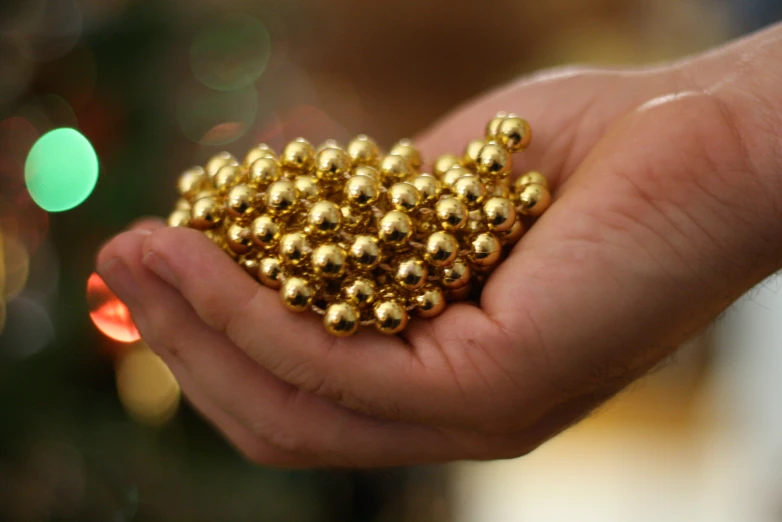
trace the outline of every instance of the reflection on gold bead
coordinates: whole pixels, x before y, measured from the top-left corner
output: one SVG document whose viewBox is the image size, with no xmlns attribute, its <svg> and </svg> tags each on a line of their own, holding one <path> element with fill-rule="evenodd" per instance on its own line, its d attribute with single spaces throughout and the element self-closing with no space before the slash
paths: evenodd
<svg viewBox="0 0 782 522">
<path fill-rule="evenodd" d="M 495 235 L 489 232 L 485 232 L 473 237 L 470 242 L 470 249 L 469 256 L 471 261 L 478 266 L 487 266 L 495 264 L 500 260 L 501 252 L 501 244 Z"/>
<path fill-rule="evenodd" d="M 283 262 L 290 265 L 297 266 L 309 258 L 312 250 L 309 242 L 306 236 L 301 232 L 292 232 L 282 236 L 279 243 L 279 252 Z"/>
<path fill-rule="evenodd" d="M 395 334 L 401 331 L 406 327 L 408 320 L 407 312 L 402 304 L 393 300 L 377 302 L 374 307 L 375 323 L 376 329 L 382 333 L 387 334 Z"/>
<path fill-rule="evenodd" d="M 540 216 L 549 206 L 551 202 L 551 197 L 550 192 L 544 187 L 534 183 L 524 187 L 519 194 L 519 211 L 523 214 L 534 217 Z"/>
<path fill-rule="evenodd" d="M 244 254 L 250 251 L 253 246 L 252 234 L 250 229 L 234 222 L 228 229 L 226 233 L 226 242 L 228 247 L 236 254 Z"/>
<path fill-rule="evenodd" d="M 487 141 L 495 140 L 500 127 L 503 121 L 508 117 L 507 113 L 503 112 L 499 112 L 491 119 L 487 123 L 485 130 L 485 137 Z"/>
<path fill-rule="evenodd" d="M 344 196 L 346 201 L 351 205 L 357 208 L 362 209 L 369 207 L 377 202 L 380 192 L 378 184 L 373 178 L 365 175 L 353 175 L 346 181 L 344 189 Z"/>
<path fill-rule="evenodd" d="M 205 171 L 209 179 L 213 179 L 221 168 L 227 165 L 238 165 L 237 160 L 229 153 L 224 151 L 216 154 L 209 159 L 205 167 Z"/>
<path fill-rule="evenodd" d="M 287 144 L 281 153 L 280 160 L 282 166 L 287 169 L 298 172 L 305 172 L 313 166 L 315 157 L 315 152 L 311 144 L 305 138 L 299 138 Z"/>
<path fill-rule="evenodd" d="M 409 257 L 399 262 L 394 276 L 396 281 L 399 285 L 407 290 L 414 290 L 420 288 L 426 281 L 428 275 L 428 271 L 424 262 L 420 259 L 416 257 Z"/>
<path fill-rule="evenodd" d="M 358 277 L 346 282 L 342 288 L 342 294 L 346 301 L 355 306 L 362 306 L 370 304 L 374 301 L 376 290 L 376 284 L 372 279 L 365 277 Z"/>
<path fill-rule="evenodd" d="M 349 251 L 349 256 L 358 269 L 365 270 L 369 270 L 373 269 L 379 264 L 381 251 L 377 239 L 369 235 L 357 235 L 354 239 Z"/>
<path fill-rule="evenodd" d="M 242 173 L 241 168 L 237 165 L 226 165 L 220 169 L 214 177 L 214 186 L 220 193 L 224 194 L 242 179 Z"/>
<path fill-rule="evenodd" d="M 476 208 L 482 204 L 485 198 L 486 190 L 484 185 L 478 177 L 473 175 L 460 177 L 453 185 L 452 190 L 456 197 L 466 205 L 470 209 Z"/>
<path fill-rule="evenodd" d="M 509 230 L 515 222 L 516 218 L 516 211 L 512 201 L 507 198 L 494 197 L 486 201 L 483 206 L 483 211 L 488 227 L 492 230 L 501 232 Z"/>
<path fill-rule="evenodd" d="M 353 234 L 359 233 L 366 230 L 369 224 L 371 216 L 370 210 L 362 211 L 349 206 L 340 206 L 341 220 L 342 224 L 340 229 Z"/>
<path fill-rule="evenodd" d="M 255 197 L 255 191 L 247 185 L 240 184 L 233 187 L 227 194 L 225 204 L 228 215 L 236 219 L 243 218 L 248 216 L 253 213 L 254 209 L 252 205 Z"/>
<path fill-rule="evenodd" d="M 379 172 L 383 183 L 387 186 L 394 183 L 407 180 L 414 172 L 414 170 L 407 160 L 401 155 L 391 154 L 384 157 L 381 161 Z"/>
<path fill-rule="evenodd" d="M 530 144 L 532 137 L 531 128 L 526 120 L 518 117 L 507 117 L 499 125 L 494 135 L 499 143 L 511 152 L 518 152 L 525 149 Z"/>
<path fill-rule="evenodd" d="M 506 198 L 510 198 L 511 194 L 510 190 L 504 180 L 495 180 L 495 182 L 487 186 L 487 198 L 496 197 Z"/>
<path fill-rule="evenodd" d="M 311 257 L 311 264 L 313 272 L 317 276 L 329 279 L 337 278 L 344 275 L 346 266 L 346 253 L 342 248 L 335 244 L 328 243 L 317 246 L 313 251 Z"/>
<path fill-rule="evenodd" d="M 512 165 L 510 153 L 503 147 L 497 143 L 489 142 L 479 152 L 476 161 L 476 168 L 480 175 L 495 178 L 504 178 L 510 173 Z"/>
<path fill-rule="evenodd" d="M 244 166 L 249 168 L 254 162 L 261 158 L 269 158 L 275 161 L 276 157 L 274 152 L 271 147 L 265 144 L 260 144 L 254 148 L 249 151 L 245 157 L 243 164 Z"/>
<path fill-rule="evenodd" d="M 441 274 L 443 287 L 451 289 L 460 288 L 468 284 L 472 275 L 469 264 L 460 258 L 456 258 L 451 265 L 443 268 Z"/>
<path fill-rule="evenodd" d="M 476 139 L 469 142 L 465 148 L 465 151 L 463 157 L 463 162 L 465 167 L 472 167 L 476 164 L 480 150 L 484 147 L 485 141 L 480 139 Z"/>
<path fill-rule="evenodd" d="M 284 273 L 282 264 L 279 258 L 275 257 L 265 257 L 260 260 L 258 270 L 258 280 L 265 286 L 274 289 L 280 288 L 282 284 L 282 277 Z"/>
<path fill-rule="evenodd" d="M 521 220 L 517 214 L 516 219 L 511 228 L 504 232 L 500 232 L 498 236 L 502 243 L 508 245 L 512 245 L 518 242 L 521 238 L 525 232 L 525 228 Z"/>
<path fill-rule="evenodd" d="M 353 171 L 353 176 L 365 176 L 371 178 L 377 182 L 381 181 L 380 180 L 380 174 L 376 168 L 370 166 L 364 165 L 356 167 Z"/>
<path fill-rule="evenodd" d="M 268 157 L 262 157 L 253 162 L 250 167 L 248 173 L 248 183 L 252 186 L 258 189 L 262 189 L 268 186 L 272 183 L 280 178 L 280 173 L 278 165 L 275 159 Z"/>
<path fill-rule="evenodd" d="M 421 174 L 413 179 L 411 183 L 420 192 L 422 199 L 422 203 L 428 205 L 434 202 L 439 198 L 441 191 L 441 186 L 439 181 L 433 176 L 429 174 Z"/>
<path fill-rule="evenodd" d="M 324 200 L 316 203 L 312 206 L 307 215 L 307 223 L 310 231 L 315 234 L 323 236 L 336 233 L 340 229 L 342 215 L 338 206 L 334 203 L 328 200 Z"/>
<path fill-rule="evenodd" d="M 327 183 L 333 183 L 343 178 L 348 172 L 350 168 L 350 159 L 346 152 L 340 149 L 332 148 L 326 148 L 317 155 L 316 166 L 316 176 L 318 180 Z"/>
<path fill-rule="evenodd" d="M 372 139 L 365 135 L 359 135 L 349 143 L 346 150 L 350 158 L 354 165 L 375 165 L 379 158 L 379 150 L 377 145 Z"/>
<path fill-rule="evenodd" d="M 314 290 L 305 279 L 298 277 L 291 277 L 284 282 L 280 290 L 280 294 L 284 304 L 290 311 L 301 312 L 307 310 L 311 305 L 314 294 Z"/>
<path fill-rule="evenodd" d="M 432 234 L 427 238 L 425 248 L 425 256 L 427 261 L 434 266 L 444 266 L 450 264 L 455 260 L 458 253 L 458 243 L 455 237 L 449 233 L 440 231 Z"/>
<path fill-rule="evenodd" d="M 530 171 L 514 181 L 514 189 L 517 193 L 521 193 L 525 187 L 532 184 L 536 184 L 548 189 L 549 187 L 547 178 L 539 172 L 535 171 Z"/>
<path fill-rule="evenodd" d="M 316 151 L 316 156 L 322 151 L 329 148 L 338 149 L 343 149 L 336 140 L 332 139 L 328 139 L 319 145 Z"/>
<path fill-rule="evenodd" d="M 449 169 L 455 166 L 461 166 L 461 158 L 455 155 L 451 154 L 445 154 L 438 157 L 433 166 L 433 174 L 438 177 L 442 177 Z"/>
<path fill-rule="evenodd" d="M 420 152 L 409 139 L 403 139 L 398 142 L 390 149 L 389 154 L 397 154 L 405 158 L 413 169 L 420 169 L 422 162 Z"/>
<path fill-rule="evenodd" d="M 294 186 L 299 196 L 306 201 L 314 202 L 320 197 L 321 191 L 317 181 L 313 176 L 307 175 L 300 175 L 293 180 Z"/>
<path fill-rule="evenodd" d="M 326 329 L 330 334 L 337 336 L 349 336 L 355 333 L 359 325 L 359 313 L 354 307 L 346 303 L 337 302 L 330 305 L 326 310 L 323 321 Z"/>
<path fill-rule="evenodd" d="M 447 197 L 438 201 L 435 206 L 435 214 L 441 225 L 446 230 L 456 230 L 460 229 L 466 224 L 468 216 L 468 209 L 461 201 L 454 197 Z"/>
<path fill-rule="evenodd" d="M 422 198 L 420 193 L 416 187 L 410 183 L 404 182 L 392 185 L 387 191 L 387 198 L 391 207 L 397 210 L 405 212 L 410 212 L 416 209 L 420 203 Z"/>
<path fill-rule="evenodd" d="M 190 225 L 199 230 L 206 230 L 214 228 L 221 222 L 222 218 L 223 210 L 216 198 L 212 197 L 203 197 L 195 202 L 192 207 Z"/>
<path fill-rule="evenodd" d="M 427 318 L 435 317 L 443 312 L 446 306 L 446 302 L 444 294 L 441 288 L 433 285 L 427 285 L 415 296 L 414 300 L 417 314 L 422 317 Z"/>
<path fill-rule="evenodd" d="M 250 254 L 245 256 L 241 256 L 238 260 L 238 262 L 243 269 L 251 276 L 254 278 L 258 279 L 258 271 L 260 264 L 258 258 L 254 256 L 256 255 Z"/>
<path fill-rule="evenodd" d="M 442 182 L 445 187 L 452 187 L 457 181 L 463 177 L 468 176 L 473 174 L 464 167 L 456 165 L 447 171 L 442 178 Z"/>
<path fill-rule="evenodd" d="M 190 197 L 205 188 L 207 179 L 204 169 L 198 166 L 188 168 L 188 169 L 181 173 L 177 182 L 177 188 L 180 195 L 184 197 Z"/>
<path fill-rule="evenodd" d="M 173 227 L 188 227 L 190 223 L 190 210 L 178 209 L 172 212 L 169 216 L 167 220 L 167 225 Z"/>
<path fill-rule="evenodd" d="M 286 179 L 282 179 L 275 182 L 267 189 L 265 197 L 265 203 L 269 212 L 276 214 L 286 214 L 293 210 L 297 200 L 297 196 L 295 187 L 292 181 Z"/>
<path fill-rule="evenodd" d="M 280 225 L 267 215 L 262 215 L 255 219 L 251 226 L 251 233 L 254 243 L 259 247 L 267 250 L 277 245 L 281 237 L 282 233 Z"/>
<path fill-rule="evenodd" d="M 413 231 L 413 223 L 408 215 L 400 211 L 392 210 L 383 216 L 378 223 L 378 234 L 380 239 L 385 243 L 392 246 L 396 246 L 404 244 L 411 238 Z"/>
</svg>

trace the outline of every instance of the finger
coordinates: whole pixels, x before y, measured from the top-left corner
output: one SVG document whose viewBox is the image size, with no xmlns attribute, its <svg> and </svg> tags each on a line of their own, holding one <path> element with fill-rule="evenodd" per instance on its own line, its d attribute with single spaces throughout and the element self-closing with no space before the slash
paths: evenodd
<svg viewBox="0 0 782 522">
<path fill-rule="evenodd" d="M 157 230 L 166 226 L 165 221 L 160 218 L 156 217 L 144 217 L 136 220 L 131 223 L 128 228 L 130 230 L 144 230 L 153 231 Z"/>
</svg>

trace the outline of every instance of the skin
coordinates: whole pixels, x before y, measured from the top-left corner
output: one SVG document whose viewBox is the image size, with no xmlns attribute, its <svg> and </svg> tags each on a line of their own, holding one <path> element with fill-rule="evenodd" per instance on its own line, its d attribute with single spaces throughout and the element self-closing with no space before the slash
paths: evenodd
<svg viewBox="0 0 782 522">
<path fill-rule="evenodd" d="M 490 279 L 478 305 L 456 304 L 435 320 L 414 319 L 400 337 L 383 336 L 365 328 L 352 338 L 332 338 L 324 332 L 318 316 L 284 311 L 276 292 L 260 286 L 199 232 L 145 220 L 111 240 L 98 255 L 98 272 L 127 305 L 146 342 L 168 363 L 192 403 L 243 453 L 259 464 L 289 467 L 342 466 L 391 466 L 455 460 L 508 458 L 523 455 L 578 420 L 664 359 L 680 344 L 706 326 L 744 292 L 782 267 L 782 203 L 782 97 L 776 92 L 782 80 L 780 26 L 704 55 L 652 69 L 569 69 L 550 72 L 500 88 L 457 109 L 416 140 L 427 157 L 446 152 L 478 135 L 486 121 L 499 109 L 526 116 L 536 133 L 532 146 L 518 158 L 516 176 L 533 167 L 550 176 L 555 201 Z"/>
</svg>

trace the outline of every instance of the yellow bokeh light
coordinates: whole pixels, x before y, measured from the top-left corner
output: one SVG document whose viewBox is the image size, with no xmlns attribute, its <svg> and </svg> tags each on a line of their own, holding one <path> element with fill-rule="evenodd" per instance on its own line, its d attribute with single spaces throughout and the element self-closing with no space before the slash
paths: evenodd
<svg viewBox="0 0 782 522">
<path fill-rule="evenodd" d="M 137 344 L 123 356 L 118 361 L 116 369 L 116 380 L 119 397 L 128 414 L 138 422 L 154 426 L 161 426 L 171 419 L 178 409 L 181 395 L 180 388 L 174 376 L 162 360 L 142 342 Z"/>
<path fill-rule="evenodd" d="M 9 301 L 21 293 L 25 286 L 29 275 L 29 258 L 27 250 L 22 242 L 17 238 L 13 236 L 3 234 L 0 238 L 0 294 L 4 300 Z"/>
</svg>

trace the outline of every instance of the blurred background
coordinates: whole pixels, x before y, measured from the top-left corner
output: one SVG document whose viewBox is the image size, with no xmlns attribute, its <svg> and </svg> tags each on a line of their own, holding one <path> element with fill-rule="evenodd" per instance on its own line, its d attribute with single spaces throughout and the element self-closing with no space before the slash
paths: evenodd
<svg viewBox="0 0 782 522">
<path fill-rule="evenodd" d="M 168 213 L 175 199 L 173 184 L 179 171 L 224 149 L 240 153 L 261 140 L 277 147 L 301 134 L 317 144 L 330 137 L 342 142 L 363 131 L 386 145 L 416 132 L 460 102 L 492 86 L 538 69 L 567 63 L 628 64 L 654 62 L 702 50 L 782 18 L 779 0 L 575 0 L 468 2 L 441 0 L 393 2 L 289 0 L 281 3 L 264 0 L 6 0 L 0 4 L 0 521 L 432 521 L 440 522 L 567 521 L 782 521 L 782 326 L 778 326 L 782 302 L 776 281 L 766 282 L 673 359 L 578 426 L 524 458 L 511 461 L 364 472 L 280 471 L 249 465 L 188 407 L 170 373 L 139 339 L 126 311 L 93 273 L 94 257 L 101 243 L 141 215 Z M 74 192 L 42 184 L 35 203 L 25 185 L 25 161 L 37 162 L 45 172 L 74 171 Z M 62 165 L 56 152 L 77 150 L 78 165 Z"/>
</svg>

